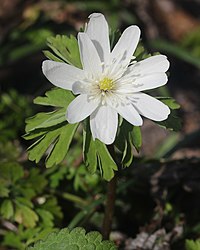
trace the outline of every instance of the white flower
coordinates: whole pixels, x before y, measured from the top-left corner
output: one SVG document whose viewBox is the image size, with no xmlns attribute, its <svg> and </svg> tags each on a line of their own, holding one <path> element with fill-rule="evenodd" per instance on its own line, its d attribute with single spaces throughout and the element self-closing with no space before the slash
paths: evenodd
<svg viewBox="0 0 200 250">
<path fill-rule="evenodd" d="M 165 73 L 169 67 L 169 63 L 165 55 L 157 55 L 138 62 L 134 62 L 130 63 L 140 38 L 140 29 L 136 26 L 129 26 L 123 33 L 112 51 L 110 50 L 109 33 L 108 25 L 103 15 L 99 13 L 94 13 L 89 16 L 90 20 L 85 31 L 78 34 L 78 41 L 83 69 L 80 69 L 68 64 L 49 60 L 44 61 L 42 68 L 44 74 L 50 82 L 59 87 L 65 89 L 70 90 L 77 96 L 70 104 L 67 109 L 66 119 L 70 123 L 76 123 L 81 121 L 90 116 L 90 126 L 93 138 L 97 138 L 106 144 L 112 144 L 116 135 L 118 124 L 118 113 L 131 124 L 137 126 L 141 126 L 143 122 L 141 115 L 155 121 L 161 121 L 166 119 L 170 112 L 169 108 L 164 104 L 156 99 L 140 91 L 152 89 L 165 85 L 167 82 L 167 76 Z"/>
</svg>

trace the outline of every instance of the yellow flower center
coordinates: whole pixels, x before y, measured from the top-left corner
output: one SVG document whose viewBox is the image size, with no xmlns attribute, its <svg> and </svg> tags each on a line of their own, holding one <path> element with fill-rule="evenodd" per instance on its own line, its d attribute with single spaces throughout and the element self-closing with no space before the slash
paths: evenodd
<svg viewBox="0 0 200 250">
<path fill-rule="evenodd" d="M 110 90 L 114 87 L 114 83 L 112 79 L 105 77 L 107 78 L 105 78 L 100 81 L 99 82 L 99 86 L 100 90 L 101 90 L 105 91 Z"/>
</svg>

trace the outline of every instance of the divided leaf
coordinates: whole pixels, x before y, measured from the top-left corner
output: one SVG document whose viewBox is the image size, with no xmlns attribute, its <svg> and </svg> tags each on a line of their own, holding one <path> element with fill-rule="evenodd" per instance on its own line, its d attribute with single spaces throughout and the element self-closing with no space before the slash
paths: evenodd
<svg viewBox="0 0 200 250">
<path fill-rule="evenodd" d="M 65 115 L 67 107 L 74 98 L 72 93 L 63 89 L 55 88 L 50 91 L 46 92 L 45 97 L 38 97 L 33 101 L 37 104 L 55 107 L 60 107 L 52 112 L 39 113 L 32 117 L 27 119 L 26 122 L 27 124 L 25 129 L 27 133 L 23 137 L 28 140 L 33 139 L 37 139 L 28 149 L 29 155 L 29 159 L 38 163 L 46 153 L 46 166 L 51 167 L 56 164 L 60 163 L 64 158 L 67 153 L 75 132 L 79 124 L 69 124 L 67 123 Z"/>
<path fill-rule="evenodd" d="M 138 152 L 142 144 L 142 139 L 140 127 L 137 127 L 132 125 L 125 120 L 123 119 L 122 123 L 121 123 L 120 127 L 116 140 L 116 146 L 118 150 L 122 153 L 122 159 L 121 161 L 123 166 L 125 167 L 129 167 L 132 162 L 133 158 L 133 152 L 132 148 L 135 147 L 135 148 Z"/>
<path fill-rule="evenodd" d="M 34 99 L 34 103 L 36 104 L 49 106 L 58 107 L 67 107 L 69 104 L 74 98 L 74 96 L 70 91 L 64 90 L 60 88 L 54 88 L 45 93 L 45 97 L 38 97 Z"/>
<path fill-rule="evenodd" d="M 180 106 L 176 101 L 176 100 L 170 97 L 157 97 L 157 99 L 161 101 L 165 104 L 171 109 L 173 110 L 181 108 L 180 107 Z"/>
<path fill-rule="evenodd" d="M 96 232 L 91 232 L 86 234 L 86 231 L 82 228 L 77 227 L 79 228 L 74 228 L 71 232 L 70 230 L 66 228 L 56 232 L 49 234 L 45 240 L 37 242 L 33 247 L 29 247 L 28 250 L 69 250 L 67 249 L 74 250 L 117 250 L 116 246 L 110 241 L 102 241 L 102 237 L 100 233 Z"/>
<path fill-rule="evenodd" d="M 176 114 L 175 110 L 179 109 L 180 107 L 180 106 L 173 98 L 167 97 L 158 97 L 157 99 L 161 101 L 165 104 L 171 109 L 171 113 L 170 114 L 166 120 L 159 122 L 155 122 L 158 124 L 162 127 L 166 129 L 172 130 L 177 132 L 180 131 L 181 127 L 181 121 L 179 117 Z"/>
<path fill-rule="evenodd" d="M 75 132 L 78 126 L 78 124 L 67 124 L 67 125 L 62 127 L 60 131 L 59 137 L 54 145 L 52 150 L 51 151 L 48 155 L 46 162 L 46 166 L 49 167 L 50 167 L 61 162 L 64 158 L 68 151 Z"/>
<path fill-rule="evenodd" d="M 186 240 L 186 245 L 185 243 L 186 250 L 200 250 L 200 240 L 195 240 L 197 241 L 191 240 Z"/>
<path fill-rule="evenodd" d="M 117 170 L 117 166 L 113 159 L 112 158 L 105 144 L 96 139 L 95 142 L 92 138 L 91 133 L 89 127 L 89 122 L 86 126 L 86 132 L 84 129 L 83 133 L 83 137 L 84 139 L 83 148 L 84 160 L 86 165 L 88 169 L 91 174 L 94 174 L 97 169 L 97 166 L 99 166 L 101 171 L 102 171 L 103 178 L 108 181 L 112 179 L 114 175 L 114 170 Z"/>
<path fill-rule="evenodd" d="M 15 221 L 19 223 L 19 224 L 23 224 L 25 227 L 29 227 L 31 228 L 35 227 L 36 224 L 39 218 L 38 217 L 38 216 L 32 209 L 25 205 L 18 202 L 16 202 L 16 208 L 15 217 Z"/>
<path fill-rule="evenodd" d="M 79 51 L 77 39 L 72 35 L 69 36 L 71 37 L 68 37 L 64 35 L 56 35 L 56 37 L 49 37 L 47 40 L 47 45 L 52 49 L 53 53 L 52 53 L 48 51 L 44 51 L 45 56 L 50 59 L 54 61 L 58 61 L 61 62 L 63 61 L 67 63 L 75 66 L 79 68 L 82 68 Z"/>
<path fill-rule="evenodd" d="M 117 171 L 118 169 L 116 164 L 112 158 L 105 144 L 104 144 L 100 141 L 96 139 L 95 141 L 95 145 L 98 159 L 99 164 L 101 169 L 103 173 L 103 177 L 105 180 L 110 181 L 114 176 L 114 170 Z"/>
</svg>

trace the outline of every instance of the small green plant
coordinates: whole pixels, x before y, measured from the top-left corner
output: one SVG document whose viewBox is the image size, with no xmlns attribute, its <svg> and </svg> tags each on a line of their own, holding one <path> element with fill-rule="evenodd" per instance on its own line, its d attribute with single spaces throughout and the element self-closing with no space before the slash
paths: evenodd
<svg viewBox="0 0 200 250">
<path fill-rule="evenodd" d="M 166 84 L 168 79 L 166 72 L 169 67 L 169 62 L 164 55 L 149 55 L 140 43 L 136 51 L 140 36 L 140 29 L 133 25 L 127 28 L 120 37 L 118 32 L 109 33 L 108 23 L 101 13 L 94 13 L 89 16 L 90 20 L 84 31 L 79 32 L 78 40 L 73 36 L 68 37 L 63 35 L 49 38 L 47 44 L 53 52 L 43 51 L 49 60 L 45 60 L 42 65 L 42 71 L 49 81 L 57 87 L 47 92 L 44 97 L 37 97 L 33 102 L 38 105 L 50 106 L 52 111 L 40 113 L 26 120 L 26 133 L 23 137 L 28 140 L 34 140 L 33 144 L 28 148 L 29 159 L 37 163 L 45 156 L 45 164 L 47 168 L 55 166 L 66 160 L 70 146 L 78 145 L 81 140 L 83 144 L 83 160 L 90 174 L 100 174 L 108 182 L 108 193 L 102 230 L 104 239 L 109 239 L 117 186 L 116 171 L 125 167 L 129 167 L 133 160 L 133 148 L 139 151 L 142 144 L 142 138 L 140 127 L 143 123 L 142 116 L 149 118 L 162 127 L 177 131 L 181 125 L 174 111 L 180 107 L 171 97 L 153 97 L 149 95 L 149 91 L 162 86 Z M 71 232 L 62 230 L 58 235 L 50 236 L 46 242 L 36 244 L 37 249 L 46 249 L 45 247 L 57 249 L 67 247 L 70 241 L 70 249 L 105 249 L 100 247 L 90 246 L 88 242 L 81 239 L 79 246 L 75 241 L 77 231 L 81 236 L 85 235 L 84 229 L 76 229 Z M 68 226 L 73 228 L 83 215 L 82 210 Z M 56 241 L 54 237 L 59 239 L 63 237 L 62 242 Z M 115 45 L 116 37 L 120 38 Z M 75 234 L 72 241 L 69 238 Z M 82 138 L 80 132 L 84 133 Z"/>
</svg>

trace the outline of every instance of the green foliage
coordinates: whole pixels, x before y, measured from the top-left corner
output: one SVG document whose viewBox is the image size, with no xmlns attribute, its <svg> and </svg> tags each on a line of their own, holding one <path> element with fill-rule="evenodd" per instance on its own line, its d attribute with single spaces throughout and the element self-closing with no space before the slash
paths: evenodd
<svg viewBox="0 0 200 250">
<path fill-rule="evenodd" d="M 45 56 L 50 59 L 56 61 L 63 61 L 69 64 L 71 64 L 79 68 L 82 68 L 82 64 L 81 64 L 79 51 L 77 39 L 72 35 L 69 37 L 62 35 L 58 35 L 55 37 L 49 37 L 47 40 L 47 45 L 51 48 L 54 53 L 54 54 L 48 51 L 44 51 Z"/>
<path fill-rule="evenodd" d="M 133 158 L 133 154 L 132 150 L 134 146 L 135 148 L 138 152 L 142 144 L 142 138 L 141 134 L 140 127 L 137 127 L 133 126 L 125 120 L 124 119 L 122 123 L 120 126 L 116 140 L 116 147 L 122 154 L 122 158 L 121 160 L 122 166 L 127 167 L 129 167 L 132 162 Z"/>
<path fill-rule="evenodd" d="M 69 151 L 67 159 L 67 166 L 69 167 L 66 167 L 66 162 L 48 169 L 45 173 L 49 181 L 49 184 L 51 188 L 58 188 L 60 184 L 62 181 L 66 181 L 71 183 L 75 191 L 81 190 L 86 192 L 87 193 L 96 188 L 100 180 L 99 176 L 97 173 L 93 174 L 90 174 L 85 167 L 85 166 L 82 162 L 81 140 L 80 140 L 76 142 L 76 148 L 72 147 Z M 70 196 L 66 195 L 66 191 L 64 195 L 67 199 L 73 198 Z"/>
<path fill-rule="evenodd" d="M 90 133 L 89 125 L 88 120 L 86 126 L 86 127 L 83 132 L 83 141 L 84 139 L 83 148 L 84 159 L 86 166 L 87 166 L 90 173 L 93 174 L 96 172 L 97 168 L 98 165 L 104 179 L 108 181 L 113 178 L 114 174 L 114 170 L 117 170 L 117 166 L 110 154 L 107 148 L 103 143 L 96 139 L 95 142 L 92 138 L 91 131 Z"/>
<path fill-rule="evenodd" d="M 29 159 L 38 163 L 42 157 L 48 150 L 48 154 L 46 158 L 46 166 L 51 167 L 61 162 L 64 158 L 67 153 L 73 137 L 76 130 L 79 124 L 68 124 L 66 120 L 65 115 L 67 107 L 74 97 L 71 92 L 56 88 L 47 92 L 45 97 L 39 97 L 34 100 L 35 103 L 46 106 L 59 107 L 59 108 L 51 112 L 47 112 L 39 113 L 32 117 L 26 120 L 26 135 L 23 137 L 28 140 L 33 139 L 37 139 L 28 149 L 29 155 Z"/>
<path fill-rule="evenodd" d="M 170 109 L 175 110 L 180 108 L 180 105 L 175 101 L 176 100 L 170 97 L 159 97 L 156 99 L 158 99 L 168 106 Z"/>
<path fill-rule="evenodd" d="M 38 51 L 46 47 L 45 46 L 46 38 L 53 35 L 53 32 L 48 29 L 42 28 L 38 28 L 38 26 L 35 30 L 34 28 L 26 30 L 22 30 L 22 27 L 18 28 L 20 29 L 15 29 L 11 31 L 8 37 L 10 41 L 10 43 L 6 43 L 2 48 L 0 52 L 0 65 L 4 64 L 5 62 L 8 63 L 14 62 L 28 55 L 30 55 Z"/>
<path fill-rule="evenodd" d="M 139 61 L 147 58 L 153 55 L 149 54 L 149 52 L 148 54 L 144 47 L 142 43 L 143 42 L 140 42 L 137 47 L 135 52 L 134 53 L 135 58 L 136 56 L 136 61 Z"/>
<path fill-rule="evenodd" d="M 2 162 L 0 165 L 0 170 L 1 174 L 0 179 L 0 197 L 4 198 L 5 197 L 9 197 L 9 194 L 11 190 L 9 188 L 11 184 L 15 184 L 19 179 L 23 177 L 23 172 L 22 168 L 18 163 L 14 162 Z"/>
<path fill-rule="evenodd" d="M 30 107 L 28 98 L 22 95 L 21 95 L 16 91 L 11 89 L 6 93 L 4 93 L 0 94 L 0 113 L 1 117 L 0 124 L 0 141 L 6 141 L 9 139 L 13 139 L 17 137 L 18 133 L 22 132 L 21 131 L 24 126 L 24 121 L 26 117 L 31 115 L 32 112 Z M 15 124 L 15 126 L 12 125 Z"/>
<path fill-rule="evenodd" d="M 2 162 L 0 162 L 0 173 L 1 171 L 0 180 L 0 214 L 3 218 L 20 224 L 27 228 L 34 228 L 38 224 L 41 228 L 46 226 L 53 227 L 54 223 L 54 217 L 63 217 L 58 206 L 55 198 L 47 197 L 39 197 L 42 194 L 48 183 L 44 175 L 41 175 L 39 170 L 33 168 L 27 173 L 20 164 L 14 161 L 5 160 Z M 43 201 L 41 205 L 41 198 Z M 51 201 L 53 198 L 53 204 Z"/>
<path fill-rule="evenodd" d="M 96 173 L 90 174 L 85 167 L 86 166 L 82 164 L 77 168 L 69 168 L 69 170 L 66 177 L 69 180 L 73 180 L 73 185 L 75 190 L 79 190 L 80 189 L 85 191 L 86 193 L 88 190 L 89 189 L 96 188 L 98 183 L 99 183 L 100 179 L 98 174 Z"/>
<path fill-rule="evenodd" d="M 26 229 L 21 225 L 19 225 L 17 232 L 13 232 L 11 231 L 7 232 L 4 238 L 3 245 L 6 246 L 14 248 L 14 249 L 23 250 L 27 249 L 28 245 L 32 244 L 32 243 L 42 239 L 44 238 L 50 233 L 54 231 L 55 231 L 55 229 L 49 228 L 42 229 L 39 227 Z"/>
<path fill-rule="evenodd" d="M 55 221 L 62 219 L 62 213 L 60 208 L 58 205 L 56 196 L 47 192 L 48 182 L 46 176 L 40 169 L 32 168 L 27 168 L 18 163 L 17 160 L 20 155 L 19 149 L 16 149 L 16 145 L 6 142 L 3 148 L 0 143 L 1 150 L 0 159 L 0 220 L 11 227 L 12 231 L 6 230 L 3 226 L 3 237 L 2 241 L 3 245 L 11 247 L 15 249 L 24 250 L 28 245 L 36 240 L 41 239 L 48 233 L 52 231 L 55 225 Z"/>
<path fill-rule="evenodd" d="M 159 122 L 155 122 L 158 124 L 162 127 L 167 129 L 172 130 L 177 132 L 180 131 L 181 127 L 181 121 L 179 117 L 176 114 L 175 110 L 179 109 L 180 107 L 180 106 L 173 98 L 169 97 L 159 97 L 156 99 L 158 99 L 168 106 L 171 110 L 171 112 L 167 120 L 166 120 Z"/>
<path fill-rule="evenodd" d="M 57 232 L 53 233 L 50 234 L 44 241 L 40 241 L 36 243 L 33 247 L 29 247 L 28 250 L 49 250 L 53 249 L 60 250 L 69 250 L 67 249 L 74 250 L 115 250 L 117 249 L 115 245 L 110 241 L 102 241 L 102 236 L 97 232 L 91 232 L 86 234 L 86 231 L 82 228 L 76 228 L 71 231 L 67 229 L 63 229 Z"/>
<path fill-rule="evenodd" d="M 200 240 L 192 241 L 194 240 L 186 240 L 185 246 L 186 248 L 186 250 L 200 250 Z"/>
</svg>

